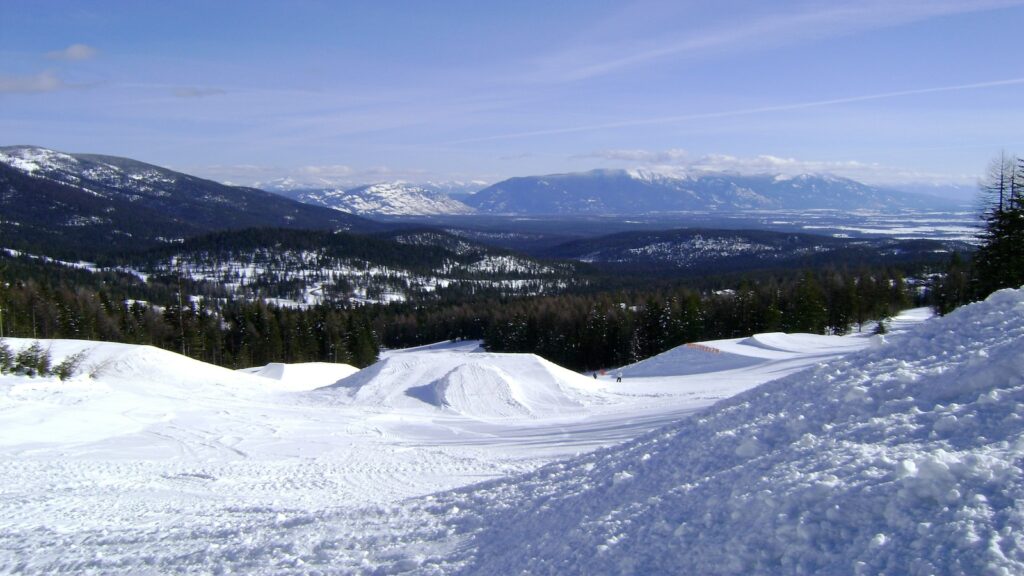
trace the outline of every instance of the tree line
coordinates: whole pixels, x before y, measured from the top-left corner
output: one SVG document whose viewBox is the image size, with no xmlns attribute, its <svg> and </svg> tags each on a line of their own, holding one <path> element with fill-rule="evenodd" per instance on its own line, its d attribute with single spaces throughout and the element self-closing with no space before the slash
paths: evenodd
<svg viewBox="0 0 1024 576">
<path fill-rule="evenodd" d="M 880 268 L 851 271 L 836 269 L 770 276 L 755 280 L 741 280 L 736 288 L 700 291 L 679 285 L 659 289 L 560 295 L 522 299 L 496 299 L 443 308 L 418 306 L 375 310 L 374 325 L 385 345 L 398 347 L 427 343 L 449 338 L 482 339 L 487 350 L 498 352 L 531 352 L 573 370 L 587 371 L 624 365 L 693 341 L 746 336 L 754 333 L 778 331 L 841 334 L 858 329 L 869 320 L 885 318 L 914 303 L 915 290 L 897 269 Z"/>
<path fill-rule="evenodd" d="M 69 338 L 151 345 L 170 350 L 210 363 L 235 368 L 263 365 L 270 362 L 292 363 L 318 361 L 348 363 L 362 368 L 376 361 L 379 347 L 367 316 L 362 309 L 319 305 L 308 309 L 294 309 L 269 305 L 262 301 L 227 300 L 216 301 L 185 296 L 177 303 L 163 306 L 137 300 L 113 298 L 108 291 L 64 284 L 55 286 L 30 279 L 11 283 L 0 290 L 0 336 L 32 338 Z"/>
<path fill-rule="evenodd" d="M 798 273 L 780 272 L 721 281 L 718 288 L 670 281 L 649 288 L 530 297 L 483 297 L 455 302 L 411 302 L 402 304 L 351 306 L 328 304 L 299 308 L 277 306 L 261 301 L 191 295 L 188 284 L 147 283 L 121 275 L 96 275 L 85 271 L 37 272 L 22 266 L 19 280 L 4 282 L 0 294 L 0 336 L 84 339 L 154 345 L 211 363 L 234 368 L 277 362 L 341 362 L 363 367 L 375 361 L 380 347 L 398 348 L 454 339 L 482 339 L 488 351 L 533 353 L 575 370 L 591 370 L 630 363 L 688 342 L 776 331 L 843 334 L 871 319 L 883 318 L 910 304 L 916 294 L 899 269 L 875 267 L 850 270 L 835 268 Z"/>
<path fill-rule="evenodd" d="M 970 260 L 957 256 L 952 259 L 934 288 L 937 311 L 944 314 L 966 303 L 983 299 L 996 290 L 1007 288 L 1020 288 L 1024 283 L 1024 157 L 1014 157 L 1002 154 L 992 162 L 982 186 L 983 218 L 984 225 L 979 248 Z"/>
</svg>

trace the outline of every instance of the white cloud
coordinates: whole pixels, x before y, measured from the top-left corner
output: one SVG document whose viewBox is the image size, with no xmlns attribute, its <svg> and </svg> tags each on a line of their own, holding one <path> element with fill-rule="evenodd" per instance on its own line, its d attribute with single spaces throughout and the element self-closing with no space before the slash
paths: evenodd
<svg viewBox="0 0 1024 576">
<path fill-rule="evenodd" d="M 316 178 L 332 179 L 348 177 L 353 174 L 354 170 L 351 166 L 339 164 L 334 164 L 330 165 L 313 165 L 300 167 L 294 172 L 299 175 Z"/>
<path fill-rule="evenodd" d="M 654 151 L 638 149 L 614 149 L 600 151 L 575 157 L 576 158 L 598 158 L 608 160 L 634 162 L 648 164 L 659 164 L 682 163 L 690 158 L 689 153 L 682 149 L 672 149 L 661 151 Z"/>
<path fill-rule="evenodd" d="M 710 23 L 699 20 L 687 21 L 692 8 L 683 3 L 666 6 L 646 6 L 647 10 L 663 11 L 659 19 L 646 14 L 638 19 L 634 14 L 646 11 L 631 5 L 615 18 L 615 25 L 580 35 L 574 44 L 537 62 L 533 79 L 543 82 L 557 82 L 586 80 L 670 59 L 698 59 L 721 53 L 733 53 L 795 44 L 857 33 L 862 31 L 897 26 L 955 14 L 992 10 L 1021 5 L 1021 0 L 905 0 L 898 2 L 887 0 L 860 0 L 841 2 L 831 0 L 799 3 L 799 9 L 786 11 L 773 4 L 759 14 L 749 5 L 731 7 L 736 16 L 723 23 Z"/>
<path fill-rule="evenodd" d="M 71 45 L 64 49 L 46 53 L 47 58 L 55 60 L 74 61 L 80 61 L 94 58 L 98 53 L 97 49 L 91 46 L 84 44 L 77 43 Z"/>
<path fill-rule="evenodd" d="M 603 159 L 619 167 L 646 169 L 661 173 L 679 175 L 687 173 L 722 172 L 732 172 L 742 174 L 767 174 L 793 176 L 804 174 L 828 174 L 849 178 L 872 185 L 893 186 L 912 184 L 951 185 L 973 185 L 977 179 L 977 174 L 958 174 L 930 172 L 855 160 L 813 160 L 767 155 L 744 157 L 722 154 L 709 154 L 698 156 L 691 156 L 680 150 L 672 149 L 664 151 L 632 150 L 615 150 L 601 151 L 575 157 Z"/>
<path fill-rule="evenodd" d="M 273 187 L 283 185 L 294 187 L 326 188 L 331 187 L 348 188 L 376 182 L 402 180 L 416 182 L 424 182 L 432 180 L 448 180 L 445 176 L 424 171 L 412 170 L 398 170 L 385 166 L 358 168 L 344 164 L 326 164 L 291 167 L 253 165 L 249 164 L 233 164 L 227 165 L 183 166 L 174 169 L 220 182 L 257 187 Z"/>
<path fill-rule="evenodd" d="M 66 83 L 51 72 L 47 71 L 29 76 L 0 76 L 0 94 L 5 93 L 41 93 L 57 91 L 69 87 Z"/>
<path fill-rule="evenodd" d="M 180 98 L 200 98 L 225 94 L 227 93 L 225 90 L 217 88 L 184 87 L 174 89 L 174 95 Z"/>
<path fill-rule="evenodd" d="M 613 122 L 501 134 L 470 138 L 450 142 L 446 144 L 461 144 L 500 140 L 525 138 L 563 134 L 685 122 L 690 121 L 759 115 L 818 108 L 863 102 L 938 93 L 966 91 L 1013 86 L 1024 84 L 1024 77 L 988 81 L 921 88 L 792 103 L 710 112 L 705 112 L 681 115 L 620 120 Z"/>
</svg>

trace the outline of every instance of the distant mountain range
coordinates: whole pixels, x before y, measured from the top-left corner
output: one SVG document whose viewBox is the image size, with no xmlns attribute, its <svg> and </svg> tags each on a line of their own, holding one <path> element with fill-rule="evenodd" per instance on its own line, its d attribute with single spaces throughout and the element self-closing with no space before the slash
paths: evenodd
<svg viewBox="0 0 1024 576">
<path fill-rule="evenodd" d="M 742 211 L 788 209 L 883 210 L 949 207 L 949 201 L 940 198 L 907 193 L 870 186 L 848 179 L 825 175 L 804 175 L 793 177 L 774 175 L 744 175 L 720 173 L 680 177 L 633 170 L 594 170 L 588 172 L 512 178 L 488 187 L 463 201 L 481 213 L 523 215 L 630 215 L 690 211 Z"/>
<path fill-rule="evenodd" d="M 381 183 L 349 189 L 298 189 L 278 187 L 278 192 L 301 201 L 364 216 L 459 215 L 465 214 L 535 216 L 647 215 L 680 212 L 740 212 L 760 210 L 802 210 L 811 209 L 856 210 L 951 209 L 957 205 L 948 197 L 905 192 L 866 185 L 849 179 L 826 175 L 803 175 L 792 177 L 776 175 L 744 175 L 725 173 L 702 174 L 683 177 L 639 170 L 594 170 L 587 172 L 510 178 L 472 193 L 473 188 L 401 182 Z"/>
<path fill-rule="evenodd" d="M 69 154 L 32 146 L 0 147 L 0 218 L 4 227 L 3 247 L 73 251 L 80 248 L 97 249 L 141 248 L 177 241 L 210 231 L 259 227 L 307 228 L 368 232 L 382 229 L 381 225 L 357 216 L 306 204 L 258 189 L 229 186 L 125 158 L 86 154 Z"/>
<path fill-rule="evenodd" d="M 508 179 L 473 193 L 480 183 L 411 184 L 406 182 L 379 183 L 350 189 L 280 189 L 275 193 L 247 187 L 230 186 L 126 158 L 87 154 L 70 154 L 33 146 L 0 147 L 0 216 L 4 230 L 3 247 L 63 249 L 65 256 L 77 249 L 139 249 L 174 242 L 208 232 L 256 227 L 277 227 L 375 232 L 387 229 L 386 225 L 360 217 L 457 215 L 506 216 L 621 216 L 683 213 L 738 213 L 762 210 L 894 210 L 910 208 L 950 209 L 949 200 L 883 189 L 832 176 L 748 176 L 719 173 L 681 177 L 641 171 L 610 170 Z"/>
</svg>

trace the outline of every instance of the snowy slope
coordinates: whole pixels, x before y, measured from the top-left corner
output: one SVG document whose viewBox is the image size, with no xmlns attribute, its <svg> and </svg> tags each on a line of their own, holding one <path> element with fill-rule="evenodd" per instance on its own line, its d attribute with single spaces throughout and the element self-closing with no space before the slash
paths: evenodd
<svg viewBox="0 0 1024 576">
<path fill-rule="evenodd" d="M 239 372 L 255 375 L 275 381 L 281 390 L 301 391 L 314 389 L 330 385 L 357 372 L 358 368 L 347 364 L 318 362 L 294 364 L 271 363 L 264 366 L 239 370 Z"/>
<path fill-rule="evenodd" d="M 731 502 L 720 492 L 735 485 L 742 492 L 750 473 L 784 445 L 784 429 L 746 443 L 747 434 L 800 419 L 763 416 L 785 408 L 765 403 L 795 401 L 812 424 L 837 422 L 829 395 L 799 392 L 809 385 L 796 376 L 768 386 L 768 399 L 749 392 L 743 402 L 726 400 L 724 417 L 714 407 L 698 422 L 679 419 L 759 384 L 876 344 L 876 338 L 856 335 L 835 339 L 771 335 L 777 351 L 731 339 L 701 345 L 754 359 L 742 367 L 709 366 L 702 372 L 664 360 L 656 376 L 626 375 L 621 384 L 610 375 L 582 377 L 533 357 L 480 353 L 477 342 L 459 342 L 388 353 L 376 369 L 361 371 L 336 387 L 292 386 L 305 371 L 324 377 L 340 367 L 270 365 L 239 374 L 149 348 L 75 341 L 50 341 L 55 358 L 89 348 L 87 365 L 104 364 L 94 379 L 82 374 L 70 382 L 0 375 L 0 495 L 0 521 L 0 573 L 206 573 L 215 571 L 262 574 L 357 573 L 450 573 L 464 567 L 469 573 L 629 572 L 617 562 L 644 561 L 654 550 L 610 546 L 615 564 L 597 566 L 598 545 L 608 545 L 610 530 L 627 536 L 646 523 L 647 507 L 661 501 L 673 506 L 674 473 L 697 488 L 713 514 Z M 851 367 L 873 375 L 872 363 L 907 351 L 897 344 L 870 349 L 861 359 L 818 369 L 818 380 Z M 618 449 L 609 449 L 521 476 L 551 462 L 628 441 L 667 424 L 674 426 Z M 556 558 L 555 538 L 595 560 Z M 501 566 L 499 546 L 534 551 Z M 964 351 L 949 347 L 951 366 L 971 349 L 972 330 L 964 330 Z M 677 547 L 660 542 L 668 558 L 682 565 Z M 461 491 L 443 492 L 485 480 L 503 480 Z M 734 461 L 735 477 L 714 467 Z M 702 469 L 720 482 L 703 483 Z M 546 517 L 544 499 L 559 518 Z M 814 441 L 833 448 L 827 434 Z M 381 378 L 386 368 L 395 369 L 393 378 Z M 681 522 L 686 510 L 670 509 Z M 838 480 L 841 462 L 830 464 Z M 888 410 L 904 410 L 900 399 Z"/>
<path fill-rule="evenodd" d="M 344 212 L 361 215 L 427 215 L 450 214 L 470 214 L 475 211 L 465 204 L 448 196 L 442 192 L 400 181 L 379 183 L 351 189 L 319 189 L 295 191 L 291 195 L 303 202 L 328 207 Z"/>
<path fill-rule="evenodd" d="M 445 349 L 413 352 L 388 357 L 322 391 L 326 402 L 335 401 L 372 409 L 443 410 L 480 420 L 576 415 L 582 413 L 587 405 L 606 403 L 596 392 L 597 385 L 593 380 L 560 367 L 534 355 L 463 352 Z"/>
<path fill-rule="evenodd" d="M 455 523 L 471 533 L 455 555 L 465 573 L 653 574 L 684 573 L 1012 574 L 1024 571 L 1022 458 L 1024 453 L 1024 291 L 1003 291 L 982 302 L 931 322 L 879 346 L 757 388 L 629 444 L 542 469 L 535 474 L 449 495 L 434 509 L 457 508 Z"/>
<path fill-rule="evenodd" d="M 69 154 L 32 146 L 0 146 L 0 189 L 4 189 L 4 247 L 28 249 L 33 252 L 97 250 L 134 250 L 162 245 L 213 231 L 259 227 L 272 227 L 362 231 L 379 231 L 383 226 L 355 216 L 308 205 L 260 190 L 226 185 L 126 158 L 85 154 Z"/>
</svg>

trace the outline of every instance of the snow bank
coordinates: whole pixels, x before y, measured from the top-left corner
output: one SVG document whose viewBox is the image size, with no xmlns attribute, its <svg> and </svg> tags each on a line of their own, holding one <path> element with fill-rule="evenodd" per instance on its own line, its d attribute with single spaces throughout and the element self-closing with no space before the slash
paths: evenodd
<svg viewBox="0 0 1024 576">
<path fill-rule="evenodd" d="M 667 573 L 1024 574 L 1024 329 L 1024 291 L 1004 291 L 864 351 L 764 385 L 720 403 L 694 417 L 626 444 L 546 467 L 533 474 L 441 496 L 431 506 L 468 535 L 444 564 L 470 574 L 658 574 Z"/>
<path fill-rule="evenodd" d="M 846 337 L 800 333 L 790 334 L 777 332 L 759 334 L 740 340 L 738 344 L 774 351 L 799 353 L 804 354 L 819 352 L 834 353 L 845 348 L 857 347 L 859 343 Z"/>
<path fill-rule="evenodd" d="M 357 372 L 359 369 L 351 365 L 340 363 L 309 362 L 292 364 L 271 363 L 261 367 L 247 368 L 238 371 L 275 381 L 271 387 L 286 391 L 302 391 L 314 389 L 332 384 Z"/>
<path fill-rule="evenodd" d="M 447 340 L 436 343 L 413 347 L 397 349 L 388 349 L 380 351 L 379 358 L 383 360 L 392 356 L 417 352 L 433 351 L 446 352 L 484 352 L 483 340 Z"/>
<path fill-rule="evenodd" d="M 765 362 L 764 358 L 724 352 L 717 348 L 704 345 L 683 345 L 625 367 L 621 371 L 624 377 L 656 377 L 701 374 L 750 367 Z"/>
<path fill-rule="evenodd" d="M 240 387 L 250 387 L 256 382 L 249 376 L 224 368 L 198 361 L 176 353 L 150 346 L 68 339 L 55 340 L 38 340 L 43 349 L 49 352 L 54 366 L 72 354 L 84 353 L 81 369 L 77 374 L 80 380 L 90 374 L 107 382 L 134 383 L 141 386 L 142 381 L 150 391 L 155 387 L 165 389 L 173 388 L 181 392 L 192 390 Z M 5 337 L 4 341 L 16 351 L 28 346 L 37 340 Z"/>
<path fill-rule="evenodd" d="M 388 357 L 322 391 L 344 404 L 378 409 L 443 410 L 478 419 L 548 416 L 569 416 L 580 413 L 590 404 L 602 402 L 592 379 L 560 367 L 532 354 L 500 354 L 434 350 L 399 354 Z"/>
<path fill-rule="evenodd" d="M 34 378 L 15 376 L 0 376 L 0 445 L 70 443 L 84 443 L 137 432 L 154 423 L 169 421 L 200 397 L 224 403 L 241 392 L 259 389 L 261 379 L 198 361 L 156 347 L 68 339 L 38 341 L 49 352 L 54 366 L 72 354 L 85 354 L 79 372 L 68 381 L 59 381 L 56 377 Z M 7 338 L 3 341 L 17 352 L 37 341 L 31 339 Z"/>
</svg>

